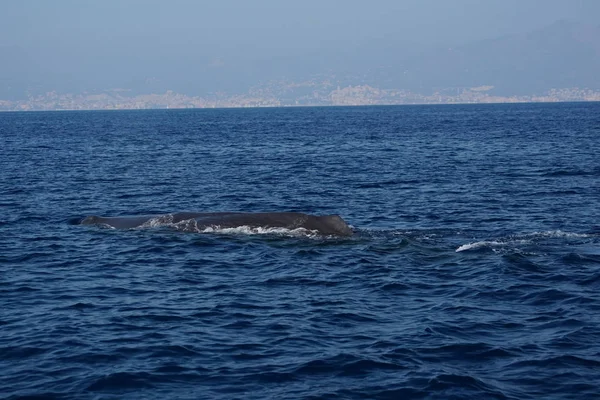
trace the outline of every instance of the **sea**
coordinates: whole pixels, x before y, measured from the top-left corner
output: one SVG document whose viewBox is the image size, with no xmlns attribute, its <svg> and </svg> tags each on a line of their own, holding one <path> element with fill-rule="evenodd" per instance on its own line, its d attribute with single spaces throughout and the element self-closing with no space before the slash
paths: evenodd
<svg viewBox="0 0 600 400">
<path fill-rule="evenodd" d="M 36 112 L 0 112 L 0 399 L 600 399 L 600 103 L 561 103 L 555 104 L 437 105 L 350 107 Z M 245 227 L 197 231 L 181 230 L 177 224 L 153 224 L 131 229 L 78 224 L 86 215 L 123 216 L 166 214 L 183 211 L 214 212 L 300 212 L 319 215 L 338 214 L 354 228 L 351 237 L 323 236 L 310 231 Z"/>
</svg>

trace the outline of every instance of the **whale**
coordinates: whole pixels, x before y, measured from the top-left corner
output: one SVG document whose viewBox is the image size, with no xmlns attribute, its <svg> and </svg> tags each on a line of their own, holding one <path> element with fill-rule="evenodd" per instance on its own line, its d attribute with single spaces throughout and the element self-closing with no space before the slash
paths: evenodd
<svg viewBox="0 0 600 400">
<path fill-rule="evenodd" d="M 353 229 L 338 215 L 314 215 L 297 212 L 262 212 L 256 213 L 234 212 L 176 212 L 176 213 L 136 216 L 125 216 L 105 217 L 93 215 L 81 219 L 80 224 L 85 225 L 101 225 L 119 229 L 129 229 L 150 226 L 153 222 L 186 225 L 185 221 L 191 223 L 194 231 L 200 231 L 210 228 L 236 228 L 240 227 L 259 228 L 283 228 L 291 230 L 302 228 L 326 236 L 338 236 L 345 237 L 353 235 Z"/>
</svg>

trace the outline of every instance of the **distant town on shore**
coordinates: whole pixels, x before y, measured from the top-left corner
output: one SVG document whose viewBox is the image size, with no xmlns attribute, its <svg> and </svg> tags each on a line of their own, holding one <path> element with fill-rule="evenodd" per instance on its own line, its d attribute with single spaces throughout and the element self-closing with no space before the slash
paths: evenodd
<svg viewBox="0 0 600 400">
<path fill-rule="evenodd" d="M 128 89 L 114 89 L 97 92 L 86 92 L 79 94 L 51 92 L 29 96 L 23 100 L 0 100 L 0 111 L 89 110 L 217 108 L 320 106 L 406 105 L 411 104 L 523 103 L 528 102 L 555 102 L 600 101 L 600 91 L 586 88 L 570 88 L 552 89 L 540 95 L 524 95 L 506 96 L 494 95 L 494 86 L 438 88 L 430 94 L 422 94 L 400 89 L 381 89 L 364 84 L 360 85 L 341 87 L 327 80 L 321 81 L 311 80 L 303 82 L 274 81 L 252 89 L 242 94 L 212 93 L 205 96 L 193 96 L 167 91 L 163 93 L 141 94 L 132 94 Z"/>
</svg>

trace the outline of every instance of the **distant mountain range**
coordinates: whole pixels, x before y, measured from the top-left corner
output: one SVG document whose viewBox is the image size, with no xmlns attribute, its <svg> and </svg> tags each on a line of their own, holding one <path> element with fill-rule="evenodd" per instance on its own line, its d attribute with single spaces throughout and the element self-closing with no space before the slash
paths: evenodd
<svg viewBox="0 0 600 400">
<path fill-rule="evenodd" d="M 494 95 L 515 95 L 538 94 L 553 88 L 586 87 L 592 89 L 600 89 L 600 26 L 590 26 L 564 21 L 559 21 L 543 29 L 526 34 L 503 37 L 491 40 L 482 41 L 455 48 L 442 49 L 424 54 L 407 63 L 405 74 L 389 74 L 393 85 L 414 90 L 420 89 L 426 91 L 433 88 L 454 87 L 472 87 L 485 85 L 494 86 Z"/>
<path fill-rule="evenodd" d="M 487 93 L 497 96 L 540 95 L 554 88 L 584 88 L 600 90 L 600 25 L 592 26 L 570 21 L 559 21 L 549 26 L 529 33 L 475 42 L 459 46 L 428 49 L 417 48 L 391 39 L 344 44 L 300 54 L 274 55 L 266 59 L 254 59 L 250 50 L 241 55 L 231 54 L 221 59 L 207 59 L 199 51 L 183 55 L 174 54 L 161 58 L 147 51 L 136 58 L 126 55 L 116 60 L 107 60 L 100 55 L 81 61 L 65 51 L 62 64 L 58 55 L 51 63 L 49 55 L 17 47 L 0 47 L 0 100 L 22 100 L 51 91 L 62 93 L 92 93 L 116 89 L 125 90 L 132 95 L 163 93 L 169 90 L 189 96 L 207 96 L 255 93 L 267 88 L 273 93 L 273 82 L 284 81 L 289 89 L 291 82 L 327 82 L 328 90 L 361 85 L 386 90 L 403 90 L 424 95 L 458 92 L 465 88 L 488 87 Z M 306 91 L 323 90 L 304 86 Z"/>
</svg>

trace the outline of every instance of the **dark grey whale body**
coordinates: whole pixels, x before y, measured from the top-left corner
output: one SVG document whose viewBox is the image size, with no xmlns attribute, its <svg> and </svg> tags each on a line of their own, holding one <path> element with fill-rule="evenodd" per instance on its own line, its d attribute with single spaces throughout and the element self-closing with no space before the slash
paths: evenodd
<svg viewBox="0 0 600 400">
<path fill-rule="evenodd" d="M 119 229 L 129 229 L 139 227 L 152 221 L 161 220 L 168 223 L 177 224 L 184 221 L 193 221 L 196 229 L 203 229 L 211 227 L 226 228 L 234 228 L 244 226 L 252 228 L 278 228 L 295 229 L 302 228 L 317 232 L 323 235 L 350 236 L 354 233 L 347 223 L 338 215 L 329 215 L 319 216 L 293 212 L 275 212 L 253 213 L 229 212 L 201 213 L 193 212 L 182 212 L 169 214 L 123 217 L 111 217 L 89 216 L 81 220 L 80 224 L 88 225 L 92 224 L 107 225 Z"/>
</svg>

